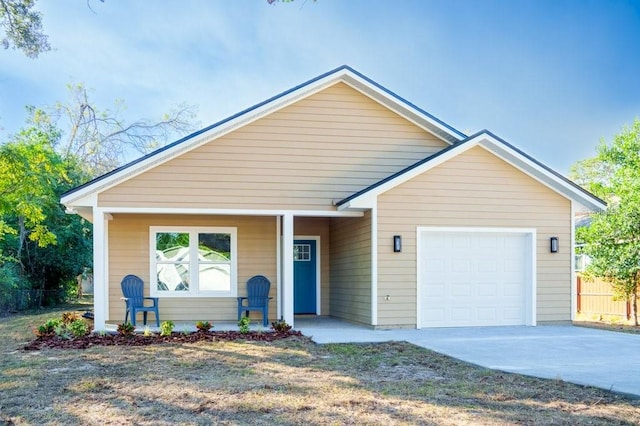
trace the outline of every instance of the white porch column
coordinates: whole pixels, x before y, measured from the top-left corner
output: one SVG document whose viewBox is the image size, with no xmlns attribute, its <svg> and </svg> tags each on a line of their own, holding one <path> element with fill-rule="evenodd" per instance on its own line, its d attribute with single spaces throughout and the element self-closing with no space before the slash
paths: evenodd
<svg viewBox="0 0 640 426">
<path fill-rule="evenodd" d="M 107 314 L 108 292 L 107 269 L 106 261 L 107 251 L 107 235 L 106 231 L 107 227 L 107 219 L 102 209 L 94 207 L 93 210 L 93 268 L 94 290 L 94 331 L 104 331 Z"/>
<path fill-rule="evenodd" d="M 294 226 L 293 214 L 289 213 L 283 215 L 283 234 L 282 243 L 283 251 L 282 256 L 283 266 L 282 305 L 282 313 L 285 321 L 292 326 L 294 326 L 294 308 L 293 289 L 294 285 L 293 266 L 293 256 Z"/>
</svg>

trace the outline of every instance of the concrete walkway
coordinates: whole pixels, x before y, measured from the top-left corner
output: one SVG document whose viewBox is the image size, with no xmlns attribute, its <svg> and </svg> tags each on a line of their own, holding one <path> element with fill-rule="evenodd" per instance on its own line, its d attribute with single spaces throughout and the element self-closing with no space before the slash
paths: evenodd
<svg viewBox="0 0 640 426">
<path fill-rule="evenodd" d="M 640 398 L 640 335 L 622 333 L 570 326 L 504 327 L 478 327 L 386 330 L 373 330 L 330 318 L 296 319 L 294 327 L 318 343 L 379 342 L 388 341 L 405 341 L 461 360 L 492 369 L 592 386 L 630 395 Z"/>
</svg>

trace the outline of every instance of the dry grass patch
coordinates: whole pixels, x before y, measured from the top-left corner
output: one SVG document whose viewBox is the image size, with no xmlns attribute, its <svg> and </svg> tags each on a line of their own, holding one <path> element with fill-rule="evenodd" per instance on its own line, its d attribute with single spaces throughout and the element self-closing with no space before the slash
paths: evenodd
<svg viewBox="0 0 640 426">
<path fill-rule="evenodd" d="M 26 424 L 360 424 L 633 424 L 640 419 L 640 401 L 632 400 L 598 389 L 492 371 L 461 362 L 406 343 L 317 345 L 302 336 L 273 342 L 205 342 L 134 347 L 93 347 L 86 350 L 47 350 L 32 352 L 16 350 L 32 338 L 27 323 L 40 324 L 53 314 L 48 314 L 0 319 L 0 333 L 5 336 L 0 361 L 0 423 Z"/>
</svg>

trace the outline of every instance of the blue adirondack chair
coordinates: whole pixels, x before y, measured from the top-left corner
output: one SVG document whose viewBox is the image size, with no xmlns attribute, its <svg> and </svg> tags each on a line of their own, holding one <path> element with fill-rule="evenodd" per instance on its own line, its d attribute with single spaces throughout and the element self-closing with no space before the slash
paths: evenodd
<svg viewBox="0 0 640 426">
<path fill-rule="evenodd" d="M 131 314 L 131 321 L 132 325 L 136 326 L 136 316 L 138 312 L 143 312 L 143 324 L 146 325 L 147 321 L 147 312 L 155 312 L 156 324 L 159 328 L 160 325 L 158 307 L 158 303 L 159 301 L 157 297 L 144 297 L 144 283 L 142 279 L 135 275 L 130 274 L 124 277 L 121 282 L 121 287 L 124 297 L 122 297 L 126 304 L 125 324 L 127 321 L 129 314 Z M 152 301 L 152 306 L 145 306 L 146 299 Z"/>
<path fill-rule="evenodd" d="M 257 275 L 247 280 L 247 297 L 237 297 L 238 305 L 238 321 L 241 319 L 243 310 L 249 317 L 249 311 L 262 311 L 263 319 L 263 326 L 268 326 L 268 309 L 269 301 L 273 297 L 269 297 L 270 285 L 270 281 L 265 277 L 261 275 Z"/>
</svg>

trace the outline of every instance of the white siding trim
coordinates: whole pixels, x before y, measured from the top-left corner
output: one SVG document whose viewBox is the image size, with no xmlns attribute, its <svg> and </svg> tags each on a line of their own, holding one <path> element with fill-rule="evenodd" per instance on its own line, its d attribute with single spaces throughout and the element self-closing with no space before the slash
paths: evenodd
<svg viewBox="0 0 640 426">
<path fill-rule="evenodd" d="M 576 245 L 575 236 L 575 221 L 576 207 L 574 202 L 572 200 L 571 204 L 570 215 L 571 215 L 570 220 L 571 227 L 570 238 L 570 257 L 571 271 L 570 276 L 571 284 L 570 282 L 571 300 L 571 319 L 573 322 L 576 318 L 577 312 L 577 275 L 575 269 L 575 255 L 576 257 L 575 249 Z"/>
<path fill-rule="evenodd" d="M 104 213 L 101 209 L 94 207 L 93 215 L 94 219 L 93 234 L 93 256 L 94 260 L 93 264 L 94 280 L 94 331 L 104 331 L 108 312 L 106 309 L 108 296 L 107 265 L 105 261 L 105 244 L 106 236 L 105 232 L 106 224 Z"/>
<path fill-rule="evenodd" d="M 104 267 L 105 297 L 104 303 L 105 309 L 105 320 L 111 320 L 109 313 L 110 305 L 109 306 L 110 301 L 109 292 L 110 274 L 109 251 L 109 221 L 113 219 L 110 214 L 106 213 L 105 215 L 104 226 L 104 261 L 105 269 Z M 94 283 L 94 289 L 95 287 L 95 281 Z"/>
<path fill-rule="evenodd" d="M 316 315 L 321 315 L 321 253 L 322 255 L 321 246 L 321 236 L 296 235 L 293 240 L 314 240 L 316 244 L 316 309 Z"/>
<path fill-rule="evenodd" d="M 283 317 L 282 300 L 282 237 L 281 239 L 282 223 L 281 225 L 282 218 L 280 216 L 276 216 L 276 285 L 276 303 L 277 319 L 281 319 Z"/>
<path fill-rule="evenodd" d="M 133 207 L 100 207 L 103 211 L 115 214 L 118 213 L 141 214 L 171 214 L 194 215 L 234 215 L 257 216 L 269 216 L 292 215 L 304 217 L 361 217 L 365 214 L 360 211 L 333 211 L 311 210 L 267 210 L 261 209 L 257 210 L 251 209 L 220 209 L 198 208 L 169 208 L 163 207 L 151 208 L 145 207 L 141 208 Z"/>
<path fill-rule="evenodd" d="M 527 243 L 526 259 L 527 277 L 525 282 L 527 295 L 525 310 L 526 325 L 531 326 L 535 326 L 537 322 L 536 316 L 537 302 L 537 260 L 536 251 L 537 245 L 536 228 L 509 228 L 487 227 L 438 227 L 418 226 L 416 229 L 417 258 L 416 259 L 417 280 L 416 317 L 417 321 L 416 328 L 421 328 L 421 316 L 422 298 L 421 291 L 422 281 L 421 254 L 422 236 L 424 232 L 451 232 L 482 233 L 516 233 L 526 235 Z"/>
<path fill-rule="evenodd" d="M 378 326 L 378 223 L 377 206 L 371 209 L 371 322 L 372 326 Z"/>
<path fill-rule="evenodd" d="M 293 252 L 294 230 L 294 218 L 293 214 L 285 214 L 283 217 L 283 256 L 282 254 L 283 262 L 283 317 L 285 321 L 293 327 L 294 325 L 294 310 L 293 287 L 294 282 L 293 277 Z"/>
</svg>

